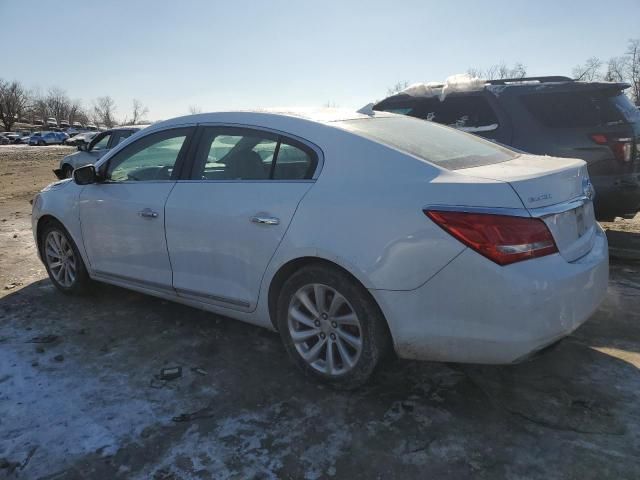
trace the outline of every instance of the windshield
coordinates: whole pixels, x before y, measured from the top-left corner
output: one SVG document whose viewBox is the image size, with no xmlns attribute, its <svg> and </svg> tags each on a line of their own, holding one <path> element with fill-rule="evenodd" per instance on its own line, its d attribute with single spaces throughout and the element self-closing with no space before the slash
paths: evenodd
<svg viewBox="0 0 640 480">
<path fill-rule="evenodd" d="M 518 153 L 473 135 L 468 134 L 431 122 L 404 116 L 341 121 L 334 124 L 339 127 L 358 135 L 362 136 L 405 152 L 450 170 L 462 169 L 504 162 L 516 158 Z"/>
</svg>

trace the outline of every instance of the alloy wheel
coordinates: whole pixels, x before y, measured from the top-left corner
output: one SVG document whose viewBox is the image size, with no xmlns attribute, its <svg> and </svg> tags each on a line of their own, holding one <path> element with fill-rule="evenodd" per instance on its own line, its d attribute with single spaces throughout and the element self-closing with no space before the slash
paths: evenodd
<svg viewBox="0 0 640 480">
<path fill-rule="evenodd" d="M 302 287 L 294 295 L 289 305 L 287 323 L 290 336 L 297 351 L 303 360 L 315 370 L 326 375 L 334 376 L 345 374 L 355 366 L 361 354 L 363 345 L 363 333 L 359 319 L 355 311 L 346 298 L 333 288 L 322 284 L 310 284 Z"/>
<path fill-rule="evenodd" d="M 65 235 L 56 230 L 52 230 L 48 234 L 45 240 L 45 255 L 47 264 L 52 275 L 57 282 L 62 286 L 68 288 L 72 286 L 76 280 L 77 270 L 77 262 L 73 248 Z"/>
</svg>

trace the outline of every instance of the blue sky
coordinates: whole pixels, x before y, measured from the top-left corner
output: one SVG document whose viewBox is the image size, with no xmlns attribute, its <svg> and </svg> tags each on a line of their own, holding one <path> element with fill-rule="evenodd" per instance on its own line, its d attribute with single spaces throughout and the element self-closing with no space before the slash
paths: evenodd
<svg viewBox="0 0 640 480">
<path fill-rule="evenodd" d="M 262 1 L 132 0 L 65 2 L 0 0 L 4 39 L 17 39 L 12 46 L 5 46 L 0 66 L 0 78 L 20 80 L 31 88 L 59 87 L 88 104 L 97 96 L 110 95 L 117 101 L 120 117 L 128 113 L 132 98 L 138 98 L 149 107 L 152 120 L 186 114 L 190 104 L 206 110 L 279 106 L 321 106 L 328 101 L 343 107 L 356 108 L 385 95 L 387 88 L 399 80 L 416 81 L 442 80 L 471 66 L 484 67 L 503 61 L 509 64 L 519 61 L 527 66 L 529 74 L 569 74 L 573 66 L 594 55 L 604 59 L 624 53 L 628 38 L 640 37 L 640 0 L 615 0 L 615 9 L 601 1 L 536 0 L 432 1 Z"/>
</svg>

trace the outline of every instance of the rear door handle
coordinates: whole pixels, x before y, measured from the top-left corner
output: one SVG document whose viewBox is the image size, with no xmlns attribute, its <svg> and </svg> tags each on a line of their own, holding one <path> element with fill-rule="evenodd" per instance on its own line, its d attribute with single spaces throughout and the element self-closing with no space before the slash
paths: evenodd
<svg viewBox="0 0 640 480">
<path fill-rule="evenodd" d="M 278 218 L 272 217 L 255 216 L 251 218 L 251 222 L 259 224 L 270 225 L 277 225 L 281 222 Z"/>
<path fill-rule="evenodd" d="M 139 212 L 138 211 L 138 215 L 145 218 L 156 218 L 158 217 L 158 213 L 154 211 L 149 208 L 146 208 Z"/>
</svg>

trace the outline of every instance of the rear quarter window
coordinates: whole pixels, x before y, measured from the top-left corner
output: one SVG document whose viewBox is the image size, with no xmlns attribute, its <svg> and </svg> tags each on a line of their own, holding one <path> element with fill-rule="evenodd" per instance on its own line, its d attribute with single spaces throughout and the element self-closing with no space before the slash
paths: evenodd
<svg viewBox="0 0 640 480">
<path fill-rule="evenodd" d="M 594 127 L 619 123 L 625 120 L 621 113 L 608 96 L 601 91 L 595 90 L 590 92 L 546 92 L 523 95 L 521 99 L 527 109 L 536 120 L 545 126 L 551 128 L 567 128 Z"/>
</svg>

